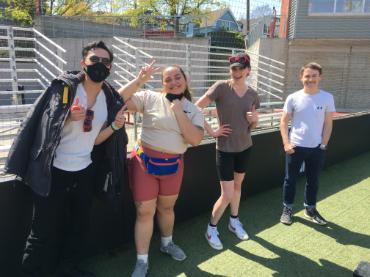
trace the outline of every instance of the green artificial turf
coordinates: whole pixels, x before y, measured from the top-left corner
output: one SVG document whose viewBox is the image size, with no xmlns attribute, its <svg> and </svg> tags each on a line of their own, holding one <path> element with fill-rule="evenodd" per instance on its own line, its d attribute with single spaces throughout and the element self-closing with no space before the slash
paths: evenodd
<svg viewBox="0 0 370 277">
<path fill-rule="evenodd" d="M 218 251 L 211 249 L 204 238 L 204 234 L 209 218 L 209 212 L 189 221 L 175 225 L 174 241 L 182 247 L 188 256 L 184 262 L 177 262 L 166 256 L 159 251 L 159 237 L 156 233 L 152 240 L 151 249 L 149 254 L 150 264 L 149 276 L 337 276 L 352 276 L 352 272 L 359 262 L 363 260 L 370 262 L 370 152 L 353 159 L 328 168 L 321 175 L 318 209 L 321 213 L 330 223 L 324 228 L 304 219 L 302 210 L 304 181 L 302 178 L 297 187 L 295 212 L 293 225 L 287 227 L 279 222 L 281 210 L 281 189 L 274 189 L 252 197 L 241 203 L 240 212 L 240 217 L 251 238 L 247 241 L 241 242 L 227 230 L 227 212 L 219 224 L 220 237 L 224 245 L 224 250 Z M 84 265 L 86 269 L 93 271 L 98 277 L 130 276 L 136 260 L 136 256 L 133 243 L 114 254 L 98 256 L 87 260 Z"/>
</svg>

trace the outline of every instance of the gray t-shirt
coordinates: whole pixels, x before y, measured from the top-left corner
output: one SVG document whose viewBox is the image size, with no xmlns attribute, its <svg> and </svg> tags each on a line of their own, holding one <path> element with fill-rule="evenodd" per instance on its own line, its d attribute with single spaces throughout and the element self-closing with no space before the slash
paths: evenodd
<svg viewBox="0 0 370 277">
<path fill-rule="evenodd" d="M 226 152 L 240 152 L 252 146 L 252 142 L 249 123 L 246 117 L 246 113 L 251 110 L 253 104 L 257 109 L 261 105 L 257 94 L 253 89 L 249 88 L 245 94 L 241 97 L 238 96 L 232 87 L 230 81 L 226 80 L 227 81 L 217 81 L 214 85 L 210 87 L 206 93 L 210 100 L 215 101 L 218 115 L 219 124 L 229 124 L 233 132 L 226 137 L 218 137 L 216 143 L 216 148 L 221 151 Z"/>
</svg>

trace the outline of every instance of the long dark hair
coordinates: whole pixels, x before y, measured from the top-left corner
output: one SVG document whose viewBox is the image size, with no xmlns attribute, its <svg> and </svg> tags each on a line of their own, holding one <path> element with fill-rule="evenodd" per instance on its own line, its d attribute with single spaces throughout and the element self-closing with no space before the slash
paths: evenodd
<svg viewBox="0 0 370 277">
<path fill-rule="evenodd" d="M 163 72 L 168 68 L 173 67 L 178 68 L 186 81 L 186 88 L 184 92 L 184 94 L 185 98 L 189 100 L 190 101 L 192 101 L 191 91 L 188 85 L 188 83 L 186 75 L 183 69 L 178 65 L 174 64 L 175 65 L 167 66 L 162 72 L 161 79 L 163 83 Z"/>
</svg>

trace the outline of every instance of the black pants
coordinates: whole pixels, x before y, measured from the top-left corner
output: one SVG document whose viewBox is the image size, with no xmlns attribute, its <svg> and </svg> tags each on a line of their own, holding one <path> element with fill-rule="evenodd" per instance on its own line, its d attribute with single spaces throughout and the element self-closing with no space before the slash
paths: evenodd
<svg viewBox="0 0 370 277">
<path fill-rule="evenodd" d="M 316 206 L 318 189 L 319 181 L 319 175 L 324 164 L 325 154 L 325 150 L 321 150 L 318 146 L 314 148 L 298 147 L 294 148 L 295 152 L 292 154 L 286 154 L 286 161 L 285 176 L 283 188 L 283 197 L 284 205 L 289 207 L 293 207 L 294 200 L 295 196 L 295 192 L 296 182 L 303 162 L 305 162 L 305 172 L 307 181 L 306 182 L 304 196 L 304 206 L 312 208 Z"/>
<path fill-rule="evenodd" d="M 36 194 L 33 195 L 34 205 L 32 224 L 30 233 L 28 237 L 22 263 L 22 268 L 24 272 L 31 273 L 49 274 L 55 272 L 60 264 L 61 259 L 67 260 L 67 264 L 72 266 L 77 265 L 80 260 L 85 243 L 84 238 L 90 222 L 90 211 L 92 196 L 92 164 L 85 169 L 75 172 L 64 171 L 56 168 L 52 168 L 52 182 L 51 191 L 48 197 L 42 197 Z"/>
</svg>

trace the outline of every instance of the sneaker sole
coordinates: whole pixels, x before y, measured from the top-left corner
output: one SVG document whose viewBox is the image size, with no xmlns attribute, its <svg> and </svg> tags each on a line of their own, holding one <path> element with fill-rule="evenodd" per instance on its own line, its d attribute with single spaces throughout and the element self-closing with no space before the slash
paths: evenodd
<svg viewBox="0 0 370 277">
<path fill-rule="evenodd" d="M 290 221 L 285 221 L 280 219 L 280 222 L 286 225 L 292 225 L 293 221 L 288 222 Z"/>
<path fill-rule="evenodd" d="M 317 224 L 322 226 L 327 225 L 327 222 L 320 222 L 316 221 L 313 217 L 310 216 L 305 213 L 304 212 L 304 216 L 311 221 Z"/>
<path fill-rule="evenodd" d="M 165 251 L 160 248 L 160 251 L 164 254 L 168 255 L 173 259 L 177 261 L 183 261 L 187 258 L 186 254 L 185 257 L 181 259 L 177 258 Z"/>
<path fill-rule="evenodd" d="M 248 233 L 246 238 L 240 238 L 235 231 L 231 228 L 230 223 L 228 226 L 229 231 L 233 233 L 234 235 L 235 233 L 235 236 L 239 239 L 243 241 L 249 240 L 249 236 Z"/>
<path fill-rule="evenodd" d="M 205 238 L 208 243 L 213 249 L 218 250 L 222 250 L 223 249 L 223 245 L 219 246 L 214 245 L 210 243 L 210 240 L 209 242 L 207 235 L 207 231 L 205 234 Z"/>
</svg>

